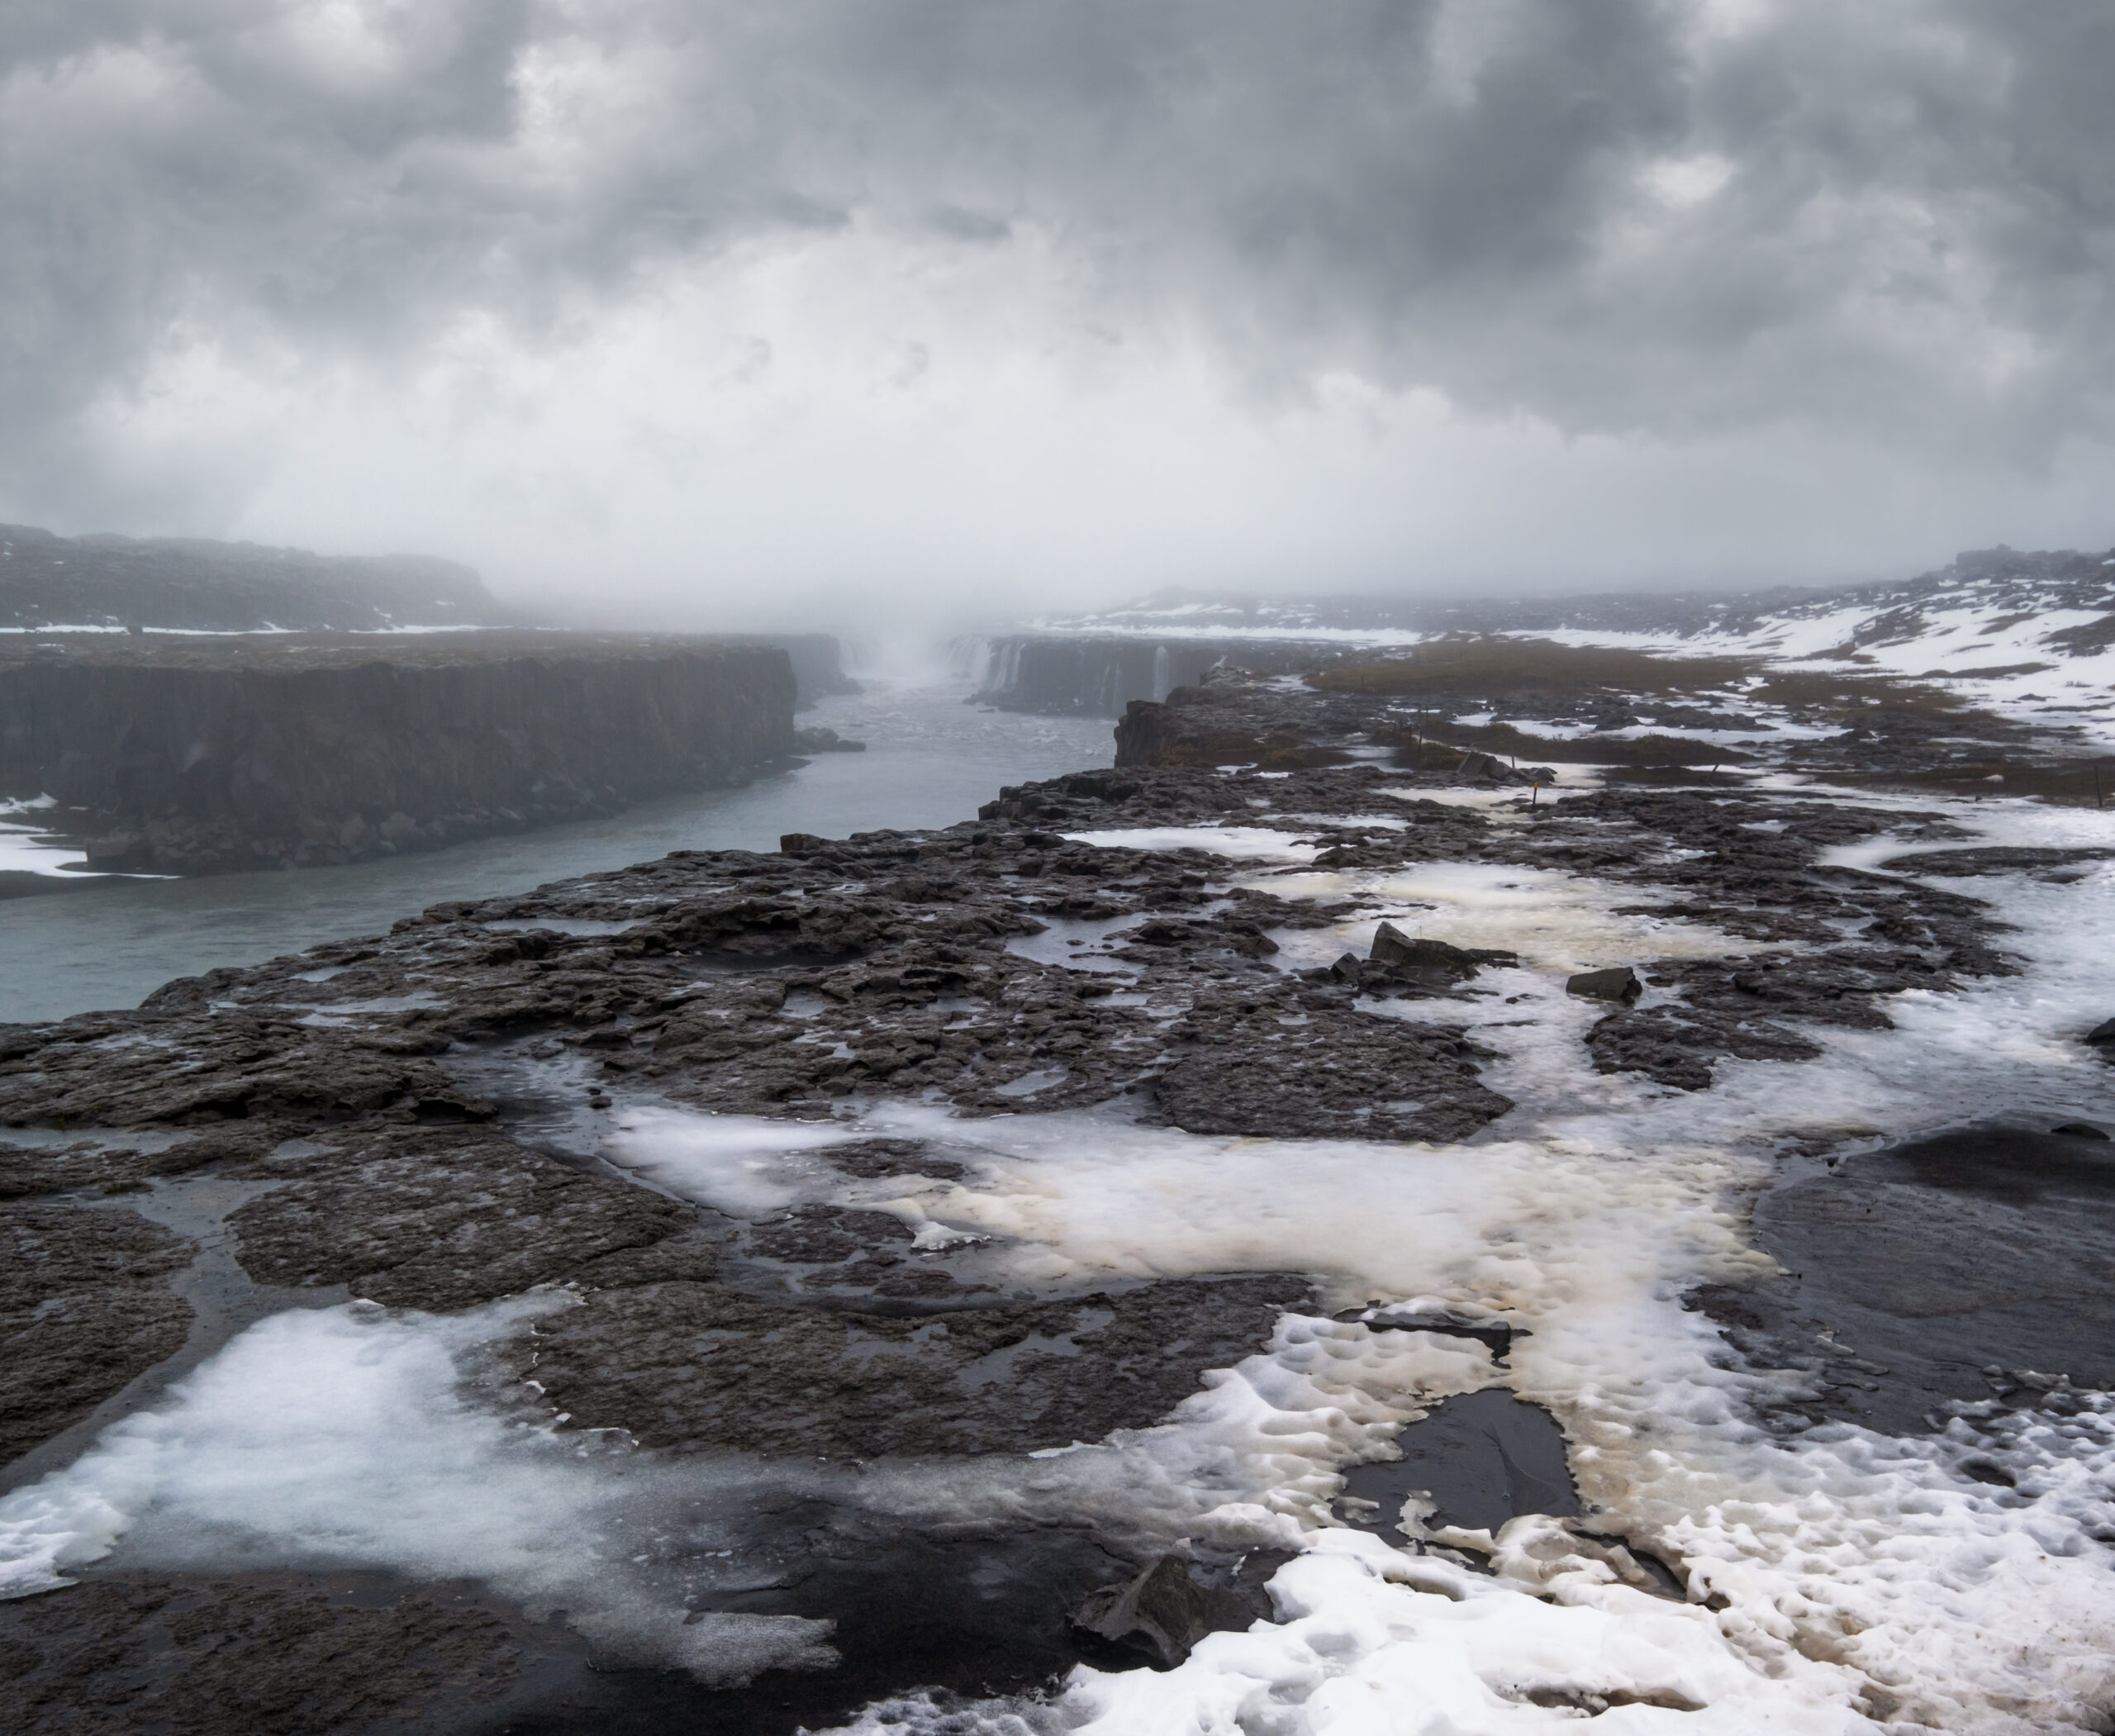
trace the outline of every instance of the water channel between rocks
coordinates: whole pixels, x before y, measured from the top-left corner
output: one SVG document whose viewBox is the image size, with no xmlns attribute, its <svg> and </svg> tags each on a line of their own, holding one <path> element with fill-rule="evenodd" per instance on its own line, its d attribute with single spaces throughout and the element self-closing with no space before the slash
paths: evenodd
<svg viewBox="0 0 2115 1736">
<path fill-rule="evenodd" d="M 1110 763 L 1114 748 L 1106 720 L 1006 714 L 965 704 L 962 688 L 869 682 L 864 694 L 825 698 L 798 719 L 868 743 L 866 754 L 820 754 L 807 765 L 737 789 L 709 791 L 637 806 L 610 817 L 353 866 L 171 881 L 104 877 L 0 902 L 0 1024 L 58 1018 L 87 1011 L 131 1006 L 165 982 L 216 967 L 250 964 L 330 939 L 385 932 L 393 921 L 441 901 L 497 897 L 577 874 L 616 869 L 677 849 L 774 849 L 780 835 L 797 830 L 841 837 L 857 831 L 949 825 L 972 815 L 1002 787 Z"/>
</svg>

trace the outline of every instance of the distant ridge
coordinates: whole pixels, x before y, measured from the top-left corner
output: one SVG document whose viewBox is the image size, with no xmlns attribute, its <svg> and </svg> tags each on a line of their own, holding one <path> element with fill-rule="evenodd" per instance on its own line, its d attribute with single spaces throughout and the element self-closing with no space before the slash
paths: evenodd
<svg viewBox="0 0 2115 1736">
<path fill-rule="evenodd" d="M 1604 631 L 1701 635 L 1750 632 L 1774 621 L 1804 620 L 1858 607 L 1870 614 L 1872 634 L 1901 633 L 1912 619 L 1933 609 L 1974 605 L 2044 612 L 2063 608 L 2115 611 L 2115 551 L 2023 551 L 2003 547 L 1961 553 L 1948 566 L 1914 578 L 1834 585 L 1719 591 L 1635 591 L 1524 597 L 1339 596 L 1305 598 L 1157 598 L 1099 613 L 1041 623 L 1040 630 L 1077 633 L 1135 631 L 1226 636 L 1376 632 Z"/>
<path fill-rule="evenodd" d="M 332 556 L 243 542 L 97 535 L 67 538 L 36 527 L 0 524 L 0 629 L 89 627 L 206 630 L 383 630 L 414 627 L 510 625 L 474 569 L 454 562 L 417 555 Z"/>
<path fill-rule="evenodd" d="M 1414 647 L 1452 635 L 1516 635 L 1663 654 L 1730 655 L 1783 667 L 1837 668 L 1945 683 L 1956 694 L 2018 719 L 2088 718 L 2115 728 L 2115 551 L 2023 551 L 2002 547 L 1962 553 L 1944 568 L 1913 578 L 1833 587 L 1733 592 L 1639 592 L 1536 598 L 1358 597 L 1219 599 L 1163 596 L 1097 615 L 1045 621 L 1029 631 L 962 642 L 958 655 L 981 686 L 978 698 L 1002 709 L 1121 716 L 1132 699 L 1160 700 L 1221 662 L 1261 673 L 1365 653 L 1414 654 Z"/>
</svg>

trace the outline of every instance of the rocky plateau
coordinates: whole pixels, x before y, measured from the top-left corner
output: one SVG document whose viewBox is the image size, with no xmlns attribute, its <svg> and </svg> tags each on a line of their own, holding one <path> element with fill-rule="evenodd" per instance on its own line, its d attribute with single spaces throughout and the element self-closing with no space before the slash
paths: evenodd
<svg viewBox="0 0 2115 1736">
<path fill-rule="evenodd" d="M 1831 1032 L 1887 1029 L 1897 1004 L 2017 973 L 2001 899 L 1958 890 L 1959 880 L 2024 874 L 2053 885 L 2112 851 L 1995 854 L 1918 792 L 1965 764 L 2043 765 L 2056 799 L 2079 800 L 2064 744 L 1901 686 L 1747 684 L 1744 673 L 1528 651 L 1414 663 L 1337 660 L 1313 677 L 1223 669 L 1122 717 L 1116 764 L 1003 791 L 975 817 L 933 832 L 787 837 L 777 854 L 687 853 L 511 897 L 432 907 L 373 938 L 169 983 L 137 1008 L 0 1030 L 0 1456 L 24 1484 L 273 1310 L 345 1304 L 453 1316 L 516 1297 L 561 1297 L 485 1372 L 489 1390 L 559 1433 L 668 1460 L 735 1454 L 764 1467 L 1013 1461 L 1153 1424 L 1295 1314 L 1358 1309 L 1330 1272 L 1246 1269 L 1181 1278 L 1025 1281 L 978 1239 L 933 1240 L 884 1205 L 834 1199 L 858 1184 L 944 1191 L 975 1168 L 946 1131 L 1017 1115 L 1088 1111 L 1198 1135 L 1457 1144 L 1506 1135 L 1490 1022 L 1511 953 L 1419 939 L 1418 904 L 1371 888 L 1410 868 L 1540 876 L 1611 888 L 1611 906 L 1718 933 L 1723 949 L 1590 960 L 1636 974 L 1585 1025 L 1571 1065 L 1675 1093 L 1709 1093 L 1729 1062 L 1808 1063 Z M 1207 1631 L 1269 1616 L 1268 1550 L 1043 1514 L 1009 1524 L 886 1523 L 792 1483 L 744 1522 L 749 1576 L 711 1608 L 834 1620 L 840 1667 L 708 1684 L 639 1662 L 480 1587 L 277 1567 L 208 1574 L 86 1567 L 71 1587 L 0 1605 L 0 1724 L 17 1731 L 758 1730 L 818 1728 L 885 1694 L 1024 1692 L 1083 1659 L 1166 1666 Z M 1751 1230 L 1783 1275 L 1694 1291 L 1735 1360 L 1801 1372 L 1798 1391 L 1761 1420 L 1784 1433 L 1851 1419 L 1915 1433 L 1946 1407 L 2108 1383 L 2110 1163 L 2097 1129 L 1962 1131 L 1951 1146 L 1806 1140 L 1786 1125 L 1781 1185 L 1751 1205 Z M 830 1131 L 893 1106 L 898 1131 L 821 1139 L 806 1197 L 709 1206 L 620 1158 L 612 1131 L 653 1115 L 698 1114 Z M 1936 1320 L 1922 1293 L 1974 1273 L 1975 1321 Z M 1918 874 L 1839 858 L 1880 838 L 1917 854 Z M 1577 1514 L 1558 1455 L 1528 1509 Z M 1621 716 L 1663 731 L 1596 750 L 1588 724 Z M 1245 858 L 1212 844 L 1236 830 L 1274 832 L 1286 848 Z M 1685 1596 L 1680 1567 L 1624 1558 L 1655 1596 Z M 791 731 L 792 685 L 782 657 L 770 674 L 775 730 Z M 1490 1322 L 1419 1320 L 1482 1354 Z M 1878 1240 L 1846 1230 L 1846 1201 L 1888 1228 Z M 2056 1296 L 2084 1334 L 2048 1327 Z"/>
</svg>

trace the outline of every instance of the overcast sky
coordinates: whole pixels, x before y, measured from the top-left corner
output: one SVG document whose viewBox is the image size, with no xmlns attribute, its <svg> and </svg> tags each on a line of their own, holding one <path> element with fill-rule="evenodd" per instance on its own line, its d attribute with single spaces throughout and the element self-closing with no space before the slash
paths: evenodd
<svg viewBox="0 0 2115 1736">
<path fill-rule="evenodd" d="M 0 516 L 57 527 L 244 536 L 348 552 L 414 548 L 473 561 L 502 589 L 670 618 L 763 618 L 838 589 L 1010 611 L 1157 589 L 1414 590 L 1813 578 L 1918 571 L 1965 545 L 2115 543 L 2114 6 L 2107 0 L 12 0 L 0 9 Z"/>
</svg>

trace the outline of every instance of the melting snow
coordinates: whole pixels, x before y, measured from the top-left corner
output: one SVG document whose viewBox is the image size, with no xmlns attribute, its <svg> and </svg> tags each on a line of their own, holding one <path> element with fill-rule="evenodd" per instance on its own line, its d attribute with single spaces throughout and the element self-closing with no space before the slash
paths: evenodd
<svg viewBox="0 0 2115 1736">
<path fill-rule="evenodd" d="M 1173 1672 L 1075 1672 L 1061 1704 L 1031 1715 L 1106 1736 L 1188 1731 L 1297 1736 L 1500 1732 L 1595 1714 L 1604 1731 L 1848 1732 L 1883 1725 L 1985 1733 L 2095 1724 L 2115 1691 L 2115 1583 L 2108 1567 L 2115 1415 L 2018 1415 L 1995 1448 L 2019 1486 L 1995 1489 L 1966 1477 L 1946 1434 L 1900 1441 L 1840 1424 L 1781 1438 L 1750 1419 L 1796 1377 L 1730 1368 L 1715 1329 L 1680 1304 L 1685 1287 L 1769 1269 L 1743 1239 L 1738 1201 L 1771 1174 L 1767 1142 L 1792 1125 L 1905 1138 L 2008 1110 L 2049 1118 L 2108 1112 L 2115 1078 L 2076 1039 L 2103 1015 L 2115 960 L 2115 868 L 2058 887 L 2020 875 L 1978 882 L 2002 901 L 2027 974 L 1894 998 L 1893 1030 L 1823 1030 L 1813 1063 L 1724 1062 L 1707 1093 L 1584 1072 L 1578 1039 L 1600 1010 L 1569 999 L 1555 977 L 1573 966 L 1732 947 L 1706 929 L 1614 911 L 1641 893 L 1520 869 L 1438 864 L 1404 873 L 1273 878 L 1275 887 L 1422 905 L 1421 932 L 1520 951 L 1523 968 L 1488 977 L 1520 1000 L 1448 1003 L 1500 1057 L 1487 1075 L 1519 1108 L 1458 1147 L 1200 1137 L 1086 1111 L 954 1120 L 937 1108 L 879 1104 L 826 1125 L 639 1109 L 621 1117 L 607 1154 L 656 1187 L 744 1215 L 816 1197 L 896 1213 L 930 1246 L 988 1237 L 964 1258 L 1027 1281 L 1294 1269 L 1317 1273 L 1337 1308 L 1414 1298 L 1520 1328 L 1506 1369 L 1461 1339 L 1287 1315 L 1268 1348 L 1210 1377 L 1167 1423 L 1053 1458 L 880 1468 L 833 1495 L 910 1517 L 1111 1518 L 1163 1533 L 1302 1548 L 1272 1582 L 1277 1619 L 1205 1640 Z M 285 1314 L 256 1325 L 69 1467 L 0 1501 L 0 1582 L 19 1596 L 116 1550 L 124 1562 L 330 1561 L 481 1577 L 637 1656 L 729 1680 L 768 1663 L 822 1661 L 829 1634 L 791 1618 L 685 1619 L 674 1562 L 635 1550 L 641 1530 L 681 1507 L 692 1541 L 711 1540 L 710 1509 L 796 1472 L 731 1460 L 670 1461 L 559 1434 L 473 1385 L 483 1347 L 570 1301 L 554 1293 L 446 1320 L 353 1307 Z M 1580 1539 L 1532 1515 L 1488 1539 L 1492 1577 L 1334 1524 L 1327 1507 L 1343 1462 L 1385 1455 L 1395 1431 L 1441 1396 L 1500 1384 L 1548 1408 L 1563 1426 L 1593 1524 L 1680 1565 L 1692 1601 L 1679 1604 L 1624 1585 Z M 966 1166 L 961 1180 L 843 1177 L 814 1155 L 828 1144 L 874 1134 L 928 1139 Z M 2000 800 L 1960 811 L 1992 842 L 2059 845 L 2111 840 L 2105 816 Z M 1085 835 L 1091 842 L 1197 844 L 1261 860 L 1305 860 L 1284 832 L 1219 828 Z M 852 1729 L 1029 1729 L 1025 1708 L 945 1712 L 912 1700 L 873 1710 Z M 1841 856 L 1870 867 L 1897 848 L 1881 839 Z"/>
</svg>

